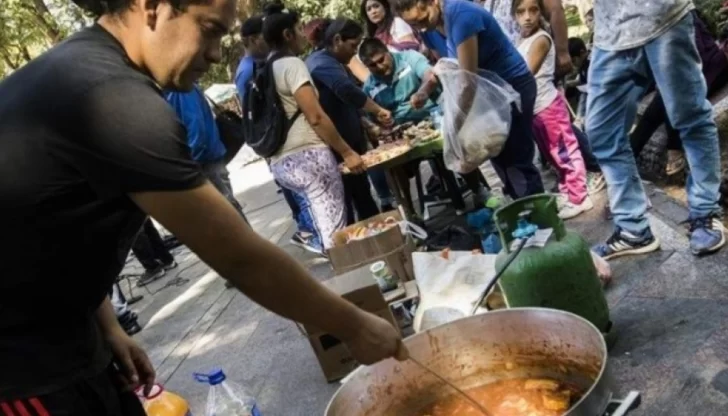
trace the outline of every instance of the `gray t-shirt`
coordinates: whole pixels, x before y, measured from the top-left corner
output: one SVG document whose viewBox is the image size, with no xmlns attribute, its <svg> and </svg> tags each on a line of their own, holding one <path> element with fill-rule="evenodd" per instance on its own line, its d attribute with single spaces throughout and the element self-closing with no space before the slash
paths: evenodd
<svg viewBox="0 0 728 416">
<path fill-rule="evenodd" d="M 595 30 L 594 45 L 602 50 L 615 51 L 625 50 L 642 46 L 662 35 L 695 8 L 691 0 L 650 0 L 643 2 L 638 2 L 634 0 L 594 0 Z"/>
</svg>

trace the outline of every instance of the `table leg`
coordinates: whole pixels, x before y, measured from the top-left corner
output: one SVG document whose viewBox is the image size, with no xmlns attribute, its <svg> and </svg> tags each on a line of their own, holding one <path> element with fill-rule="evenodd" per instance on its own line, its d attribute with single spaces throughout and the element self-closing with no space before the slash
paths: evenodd
<svg viewBox="0 0 728 416">
<path fill-rule="evenodd" d="M 440 170 L 440 173 L 445 182 L 451 200 L 455 209 L 461 211 L 465 209 L 465 203 L 462 197 L 457 181 L 453 172 L 447 169 L 442 159 L 435 158 L 435 162 Z"/>
<path fill-rule="evenodd" d="M 397 167 L 394 167 L 385 169 L 386 178 L 392 192 L 399 205 L 403 208 L 405 216 L 409 219 L 419 218 L 413 206 L 411 195 L 406 195 L 405 192 L 406 187 L 403 186 L 402 177 L 402 170 Z M 406 178 L 406 173 L 404 175 Z"/>
</svg>

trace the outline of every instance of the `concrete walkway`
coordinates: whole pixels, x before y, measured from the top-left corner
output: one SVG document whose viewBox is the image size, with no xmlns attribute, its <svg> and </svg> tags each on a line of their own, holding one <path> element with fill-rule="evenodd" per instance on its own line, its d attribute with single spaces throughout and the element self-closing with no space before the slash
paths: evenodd
<svg viewBox="0 0 728 416">
<path fill-rule="evenodd" d="M 678 222 L 684 219 L 687 211 L 658 192 L 651 191 L 654 206 L 650 216 L 654 231 L 663 240 L 663 250 L 655 254 L 612 262 L 615 279 L 608 293 L 613 319 L 619 338 L 611 354 L 614 371 L 621 392 L 640 390 L 643 394 L 643 405 L 636 415 L 725 415 L 728 403 L 728 291 L 726 263 L 728 252 L 702 259 L 694 259 L 687 251 L 687 240 Z M 195 416 L 204 415 L 207 387 L 192 380 L 192 374 L 222 367 L 230 379 L 244 386 L 257 399 L 264 416 L 290 415 L 311 416 L 322 415 L 327 402 L 338 386 L 326 383 L 306 339 L 292 323 L 263 309 L 232 289 L 226 290 L 220 278 L 186 249 L 178 249 L 175 254 L 180 267 L 149 287 L 153 295 L 134 287 L 134 293 L 146 296 L 132 308 L 138 311 L 145 329 L 135 337 L 147 350 L 158 372 L 159 381 L 188 400 Z M 306 264 L 318 279 L 328 279 L 332 274 L 328 266 L 287 242 L 293 231 L 289 210 L 275 186 L 265 164 L 260 162 L 243 168 L 234 162 L 230 165 L 235 189 L 255 230 Z M 594 243 L 607 237 L 612 229 L 599 208 L 570 222 L 569 226 L 582 232 L 589 242 Z M 140 272 L 134 259 L 128 263 L 127 272 Z M 597 205 L 604 206 L 603 196 Z"/>
</svg>

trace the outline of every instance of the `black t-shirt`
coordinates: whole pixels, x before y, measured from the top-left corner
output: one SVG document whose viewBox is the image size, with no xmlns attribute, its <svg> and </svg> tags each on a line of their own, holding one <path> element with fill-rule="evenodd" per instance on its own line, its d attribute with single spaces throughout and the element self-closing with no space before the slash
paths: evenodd
<svg viewBox="0 0 728 416">
<path fill-rule="evenodd" d="M 205 182 L 197 164 L 191 159 L 184 128 L 152 79 L 135 68 L 116 39 L 98 25 L 80 32 L 33 61 L 0 83 L 0 254 L 3 267 L 0 283 L 0 401 L 57 390 L 83 377 L 98 373 L 110 363 L 110 353 L 102 341 L 93 316 L 122 268 L 131 244 L 146 217 L 126 195 L 133 192 L 192 189 Z"/>
</svg>

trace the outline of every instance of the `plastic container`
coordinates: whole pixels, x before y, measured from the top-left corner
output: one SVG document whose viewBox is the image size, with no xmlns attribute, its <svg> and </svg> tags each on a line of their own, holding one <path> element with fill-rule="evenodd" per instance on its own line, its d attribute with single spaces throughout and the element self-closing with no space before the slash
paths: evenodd
<svg viewBox="0 0 728 416">
<path fill-rule="evenodd" d="M 159 384 L 155 384 L 148 397 L 144 397 L 141 388 L 136 391 L 148 416 L 192 416 L 187 402 L 181 397 L 171 392 L 165 390 L 163 386 Z"/>
<path fill-rule="evenodd" d="M 398 280 L 392 274 L 385 261 L 378 261 L 370 266 L 370 271 L 379 285 L 381 291 L 384 292 L 395 289 L 398 284 Z"/>
<path fill-rule="evenodd" d="M 221 369 L 217 369 L 208 374 L 195 373 L 194 376 L 197 381 L 209 385 L 209 392 L 204 416 L 262 416 L 256 404 L 255 400 L 244 391 L 240 386 L 226 381 L 226 376 Z"/>
</svg>

